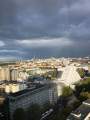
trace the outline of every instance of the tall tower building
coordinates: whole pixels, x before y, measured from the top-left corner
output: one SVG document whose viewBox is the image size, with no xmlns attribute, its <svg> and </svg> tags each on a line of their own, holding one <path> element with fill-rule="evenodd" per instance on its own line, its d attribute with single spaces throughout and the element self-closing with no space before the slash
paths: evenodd
<svg viewBox="0 0 90 120">
<path fill-rule="evenodd" d="M 7 67 L 4 67 L 0 68 L 0 80 L 8 80 L 9 82 L 10 78 L 10 69 Z"/>
<path fill-rule="evenodd" d="M 13 80 L 17 80 L 18 76 L 18 70 L 17 69 L 14 69 L 10 70 L 10 79 Z"/>
</svg>

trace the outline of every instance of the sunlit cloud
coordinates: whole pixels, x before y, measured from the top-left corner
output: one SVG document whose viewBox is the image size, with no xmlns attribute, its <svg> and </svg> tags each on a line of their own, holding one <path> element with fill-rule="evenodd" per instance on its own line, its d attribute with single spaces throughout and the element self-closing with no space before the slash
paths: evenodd
<svg viewBox="0 0 90 120">
<path fill-rule="evenodd" d="M 2 41 L 0 41 L 0 47 L 6 46 L 4 45 L 6 44 Z"/>
<path fill-rule="evenodd" d="M 6 54 L 10 53 L 9 54 L 11 53 L 22 54 L 26 53 L 23 51 L 17 50 L 13 50 L 3 49 L 1 51 L 0 49 L 0 53 L 8 53 Z"/>
<path fill-rule="evenodd" d="M 33 47 L 37 48 L 44 47 L 61 47 L 61 48 L 66 46 L 70 46 L 73 45 L 73 42 L 70 40 L 66 38 L 55 38 L 51 39 L 39 39 L 25 40 L 17 40 L 16 42 L 20 45 L 24 47 L 32 47 L 33 49 Z"/>
</svg>

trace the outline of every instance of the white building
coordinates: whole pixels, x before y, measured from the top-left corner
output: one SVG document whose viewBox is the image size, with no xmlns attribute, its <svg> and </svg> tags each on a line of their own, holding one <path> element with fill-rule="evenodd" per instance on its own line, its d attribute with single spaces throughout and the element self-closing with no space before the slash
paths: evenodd
<svg viewBox="0 0 90 120">
<path fill-rule="evenodd" d="M 70 86 L 71 85 L 79 81 L 81 78 L 77 71 L 77 67 L 72 65 L 68 66 L 66 66 L 66 67 L 61 70 L 63 70 L 63 74 L 62 74 L 61 78 L 58 79 L 58 81 L 63 82 L 65 84 Z"/>
<path fill-rule="evenodd" d="M 62 94 L 62 90 L 64 86 L 70 86 L 73 90 L 75 86 L 74 84 L 79 81 L 80 81 L 81 78 L 77 71 L 77 67 L 72 65 L 70 65 L 65 67 L 60 67 L 58 68 L 58 72 L 59 76 L 57 80 L 56 79 L 58 93 L 58 97 L 60 97 Z M 61 73 L 62 71 L 62 75 Z M 61 75 L 60 76 L 60 74 L 61 74 Z"/>
<path fill-rule="evenodd" d="M 17 83 L 19 84 L 12 83 L 14 84 L 10 84 L 4 85 L 5 89 L 4 87 L 6 93 L 15 93 L 19 91 L 23 90 L 27 88 L 26 84 L 21 84 Z"/>
</svg>

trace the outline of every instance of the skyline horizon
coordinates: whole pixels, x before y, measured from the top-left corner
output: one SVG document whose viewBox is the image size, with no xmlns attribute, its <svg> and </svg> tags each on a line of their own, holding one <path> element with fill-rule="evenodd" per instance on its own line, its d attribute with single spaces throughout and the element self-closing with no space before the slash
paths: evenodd
<svg viewBox="0 0 90 120">
<path fill-rule="evenodd" d="M 83 58 L 81 59 L 86 59 L 90 58 L 90 55 L 86 56 L 79 56 L 75 57 L 69 56 L 63 56 L 59 57 L 61 56 L 55 57 L 56 56 L 45 57 L 47 56 L 41 57 L 36 57 L 34 56 L 30 58 L 28 57 L 29 58 L 24 58 L 16 57 L 18 58 L 13 57 L 15 58 L 11 57 L 5 57 L 1 58 L 0 56 L 0 62 L 4 62 L 7 61 L 5 62 L 14 61 L 19 61 L 28 60 L 41 59 L 59 59 L 63 58 L 68 59 L 68 58 L 72 59 L 77 58 L 75 59 Z"/>
</svg>

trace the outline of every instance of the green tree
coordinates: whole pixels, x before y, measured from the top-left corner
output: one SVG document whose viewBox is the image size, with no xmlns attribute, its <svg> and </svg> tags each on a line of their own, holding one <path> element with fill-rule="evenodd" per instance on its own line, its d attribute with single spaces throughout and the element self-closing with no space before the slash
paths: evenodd
<svg viewBox="0 0 90 120">
<path fill-rule="evenodd" d="M 86 78 L 85 80 L 81 81 L 76 85 L 75 90 L 75 94 L 79 100 L 80 98 L 81 102 L 82 100 L 86 100 L 86 99 L 90 98 L 90 78 Z"/>
<path fill-rule="evenodd" d="M 63 97 L 67 97 L 73 94 L 73 91 L 70 87 L 66 86 L 64 88 L 63 86 L 62 95 Z"/>
<path fill-rule="evenodd" d="M 85 73 L 84 69 L 80 68 L 76 70 L 78 71 L 78 72 L 82 79 L 85 75 Z"/>
<path fill-rule="evenodd" d="M 88 92 L 81 92 L 79 98 L 82 102 L 83 101 L 89 99 L 90 99 L 90 93 Z"/>
<path fill-rule="evenodd" d="M 43 114 L 45 112 L 54 106 L 48 102 L 47 102 L 43 105 L 42 110 Z"/>
<path fill-rule="evenodd" d="M 41 108 L 38 104 L 34 104 L 29 107 L 27 112 L 28 120 L 40 120 L 41 116 Z"/>
<path fill-rule="evenodd" d="M 16 109 L 13 115 L 13 120 L 26 120 L 26 115 L 25 111 L 21 108 L 17 108 L 19 109 Z"/>
<path fill-rule="evenodd" d="M 63 109 L 58 111 L 52 118 L 51 120 L 66 120 L 66 119 L 70 113 L 71 113 L 72 109 L 71 107 L 67 107 L 63 108 Z"/>
<path fill-rule="evenodd" d="M 82 103 L 83 102 L 81 102 L 78 100 L 73 103 L 73 108 L 74 110 L 79 107 Z"/>
</svg>

